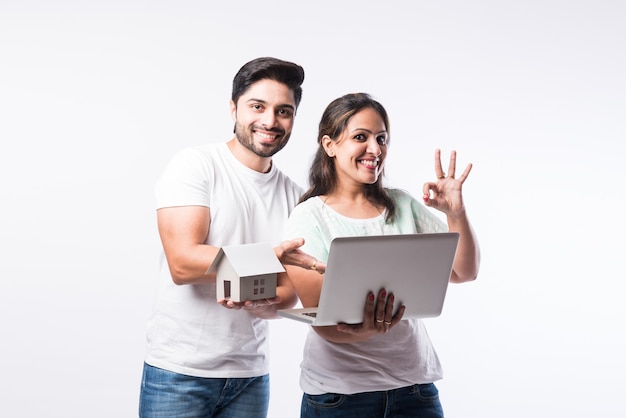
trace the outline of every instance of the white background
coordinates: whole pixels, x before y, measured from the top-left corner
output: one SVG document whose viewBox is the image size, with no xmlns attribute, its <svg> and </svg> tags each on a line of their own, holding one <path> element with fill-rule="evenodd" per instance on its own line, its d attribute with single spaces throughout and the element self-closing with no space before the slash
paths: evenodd
<svg viewBox="0 0 626 418">
<path fill-rule="evenodd" d="M 448 418 L 583 417 L 624 417 L 626 388 L 624 275 L 624 143 L 626 131 L 626 4 L 618 0 L 436 1 L 186 1 L 62 1 L 2 0 L 0 7 L 0 252 L 0 415 L 8 417 L 135 417 L 144 351 L 144 328 L 155 290 L 158 242 L 155 224 L 153 185 L 169 158 L 182 147 L 231 138 L 233 123 L 227 110 L 232 78 L 243 62 L 265 54 L 299 62 L 306 70 L 303 99 L 290 144 L 276 159 L 277 165 L 304 185 L 321 112 L 329 101 L 347 92 L 366 91 L 378 98 L 390 111 L 392 136 L 386 182 L 419 195 L 422 183 L 433 179 L 433 149 L 459 150 L 459 165 L 475 164 L 464 190 L 467 205 L 483 250 L 482 268 L 477 282 L 451 286 L 442 316 L 426 323 L 446 371 L 438 385 Z M 297 417 L 299 412 L 298 368 L 306 325 L 281 319 L 272 323 L 272 417 Z"/>
</svg>

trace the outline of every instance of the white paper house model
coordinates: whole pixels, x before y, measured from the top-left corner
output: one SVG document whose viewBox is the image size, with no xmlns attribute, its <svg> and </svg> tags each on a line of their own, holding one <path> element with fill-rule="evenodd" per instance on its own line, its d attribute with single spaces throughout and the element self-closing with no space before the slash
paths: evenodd
<svg viewBox="0 0 626 418">
<path fill-rule="evenodd" d="M 277 273 L 285 271 L 270 245 L 265 243 L 256 243 L 221 247 L 215 259 L 207 273 L 216 273 L 216 299 L 224 299 L 239 302 L 276 297 Z"/>
</svg>

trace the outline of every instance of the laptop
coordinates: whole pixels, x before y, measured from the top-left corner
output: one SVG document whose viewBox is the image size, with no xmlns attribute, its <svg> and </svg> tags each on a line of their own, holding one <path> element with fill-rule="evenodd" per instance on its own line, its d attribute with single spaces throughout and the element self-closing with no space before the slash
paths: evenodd
<svg viewBox="0 0 626 418">
<path fill-rule="evenodd" d="M 280 316 L 318 326 L 335 325 L 339 323 L 357 324 L 363 322 L 364 308 L 367 295 L 370 290 L 376 294 L 383 286 L 388 293 L 393 292 L 395 296 L 394 314 L 403 303 L 406 308 L 402 319 L 436 317 L 441 314 L 459 239 L 459 234 L 455 232 L 431 233 L 345 237 L 337 237 L 331 243 L 318 307 L 286 309 L 277 311 Z"/>
</svg>

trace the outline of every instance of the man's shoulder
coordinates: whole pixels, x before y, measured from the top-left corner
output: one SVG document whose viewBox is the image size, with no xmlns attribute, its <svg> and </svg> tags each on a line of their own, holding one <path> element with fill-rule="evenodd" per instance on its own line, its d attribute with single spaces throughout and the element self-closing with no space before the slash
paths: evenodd
<svg viewBox="0 0 626 418">
<path fill-rule="evenodd" d="M 181 152 L 192 153 L 199 155 L 205 156 L 209 158 L 213 156 L 221 154 L 227 150 L 227 146 L 225 142 L 207 142 L 209 143 L 200 144 L 187 147 L 181 150 Z"/>
<path fill-rule="evenodd" d="M 225 142 L 217 142 L 215 143 L 208 143 L 196 145 L 191 145 L 178 150 L 174 155 L 172 159 L 176 161 L 185 161 L 189 162 L 196 161 L 211 161 L 216 159 L 220 159 L 224 152 L 227 148 Z"/>
<path fill-rule="evenodd" d="M 293 179 L 283 171 L 277 168 L 275 170 L 275 178 L 279 183 L 284 185 L 288 189 L 295 191 L 301 196 L 305 190 Z"/>
</svg>

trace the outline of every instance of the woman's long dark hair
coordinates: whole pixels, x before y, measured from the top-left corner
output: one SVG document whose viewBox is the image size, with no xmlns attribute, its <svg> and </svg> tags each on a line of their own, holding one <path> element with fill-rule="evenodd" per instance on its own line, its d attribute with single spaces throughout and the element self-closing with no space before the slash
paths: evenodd
<svg viewBox="0 0 626 418">
<path fill-rule="evenodd" d="M 383 106 L 366 93 L 351 93 L 334 100 L 326 107 L 319 124 L 317 143 L 318 147 L 309 172 L 309 181 L 310 187 L 301 198 L 301 202 L 311 197 L 328 194 L 335 189 L 337 182 L 337 175 L 334 163 L 334 158 L 329 157 L 322 144 L 322 139 L 326 134 L 334 141 L 338 139 L 346 127 L 351 117 L 362 110 L 368 108 L 375 110 L 382 118 L 388 134 L 390 130 L 388 114 Z M 386 222 L 393 221 L 395 213 L 395 205 L 382 184 L 383 170 L 375 183 L 364 185 L 366 199 L 376 205 L 382 205 L 387 209 Z"/>
</svg>

